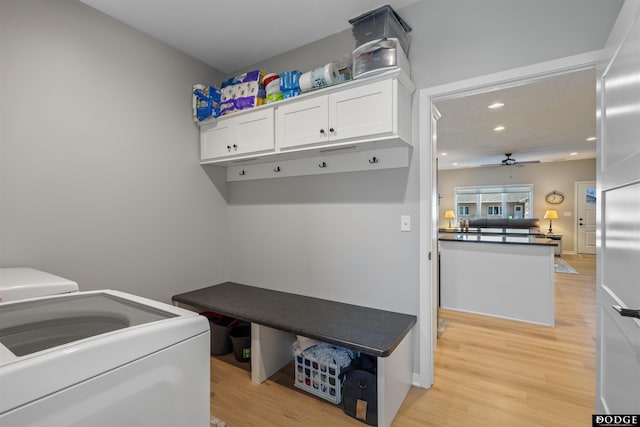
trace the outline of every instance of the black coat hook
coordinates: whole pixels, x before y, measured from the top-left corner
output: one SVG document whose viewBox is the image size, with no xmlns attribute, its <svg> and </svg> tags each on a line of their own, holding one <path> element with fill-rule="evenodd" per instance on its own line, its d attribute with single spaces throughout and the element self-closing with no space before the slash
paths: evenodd
<svg viewBox="0 0 640 427">
<path fill-rule="evenodd" d="M 327 166 L 326 162 L 323 161 L 323 162 L 318 165 L 321 168 L 326 168 Z"/>
<path fill-rule="evenodd" d="M 239 175 L 243 176 L 247 174 L 246 173 L 245 170 L 241 170 L 243 171 L 239 172 Z"/>
<path fill-rule="evenodd" d="M 280 172 L 281 170 L 282 169 L 278 166 L 279 167 L 274 168 L 274 172 Z"/>
<path fill-rule="evenodd" d="M 379 159 L 378 158 L 374 156 L 375 157 L 371 157 L 373 158 L 369 160 L 370 165 L 371 164 L 375 164 L 379 162 Z"/>
</svg>

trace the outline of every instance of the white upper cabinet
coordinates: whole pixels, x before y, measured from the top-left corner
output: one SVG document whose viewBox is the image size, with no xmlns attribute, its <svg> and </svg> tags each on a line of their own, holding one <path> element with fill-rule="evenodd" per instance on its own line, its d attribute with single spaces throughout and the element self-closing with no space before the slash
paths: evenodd
<svg viewBox="0 0 640 427">
<path fill-rule="evenodd" d="M 324 88 L 292 98 L 200 123 L 201 131 L 201 160 L 203 164 L 214 164 L 224 166 L 236 166 L 240 160 L 245 165 L 308 158 L 351 150 L 362 151 L 395 147 L 411 147 L 411 95 L 414 89 L 412 83 L 399 71 Z"/>
<path fill-rule="evenodd" d="M 337 142 L 377 136 L 386 134 L 390 135 L 394 133 L 394 123 L 397 125 L 394 115 L 394 85 L 398 86 L 396 80 L 385 80 L 301 101 L 277 107 L 277 138 L 278 148 L 282 150 L 307 146 L 333 144 Z"/>
<path fill-rule="evenodd" d="M 209 126 L 201 127 L 201 161 L 249 156 L 258 153 L 271 152 L 275 151 L 274 134 L 274 114 L 273 109 L 262 109 L 244 114 L 225 117 L 218 119 Z"/>
</svg>

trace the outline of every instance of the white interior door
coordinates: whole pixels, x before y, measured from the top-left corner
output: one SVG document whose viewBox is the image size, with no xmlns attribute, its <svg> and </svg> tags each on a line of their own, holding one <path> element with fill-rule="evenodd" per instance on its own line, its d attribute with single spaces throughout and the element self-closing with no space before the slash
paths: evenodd
<svg viewBox="0 0 640 427">
<path fill-rule="evenodd" d="M 603 52 L 602 60 L 598 67 L 598 144 L 597 177 L 598 199 L 596 203 L 600 235 L 597 244 L 597 327 L 596 404 L 598 413 L 621 414 L 640 414 L 640 318 L 623 317 L 619 310 L 640 308 L 640 80 L 640 0 L 626 0 Z"/>
<path fill-rule="evenodd" d="M 593 180 L 589 182 L 577 182 L 576 187 L 577 215 L 577 252 L 581 254 L 596 254 L 596 184 Z"/>
</svg>

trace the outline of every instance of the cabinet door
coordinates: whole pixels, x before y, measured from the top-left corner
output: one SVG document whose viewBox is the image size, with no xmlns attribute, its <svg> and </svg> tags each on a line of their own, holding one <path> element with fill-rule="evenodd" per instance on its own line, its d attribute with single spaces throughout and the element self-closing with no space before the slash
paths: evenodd
<svg viewBox="0 0 640 427">
<path fill-rule="evenodd" d="M 220 118 L 210 127 L 201 132 L 201 160 L 205 160 L 223 157 L 231 155 L 232 147 L 234 143 L 234 122 L 233 118 Z"/>
<path fill-rule="evenodd" d="M 277 109 L 277 123 L 278 145 L 280 149 L 294 148 L 309 145 L 321 144 L 327 142 L 329 132 L 328 128 L 327 111 L 328 100 L 327 96 L 320 96 L 318 97 L 309 99 L 298 102 L 287 104 Z"/>
<path fill-rule="evenodd" d="M 222 158 L 231 158 L 238 156 L 275 150 L 274 136 L 274 110 L 270 108 L 254 112 L 239 114 L 218 119 L 212 126 L 201 133 L 201 161 Z"/>
<path fill-rule="evenodd" d="M 274 113 L 272 107 L 258 111 L 235 116 L 235 140 L 232 154 L 239 154 L 258 153 L 275 149 L 274 136 Z"/>
<path fill-rule="evenodd" d="M 329 116 L 330 138 L 335 142 L 339 140 L 375 136 L 397 132 L 397 122 L 394 116 L 393 83 L 391 79 L 334 93 L 329 95 Z"/>
</svg>

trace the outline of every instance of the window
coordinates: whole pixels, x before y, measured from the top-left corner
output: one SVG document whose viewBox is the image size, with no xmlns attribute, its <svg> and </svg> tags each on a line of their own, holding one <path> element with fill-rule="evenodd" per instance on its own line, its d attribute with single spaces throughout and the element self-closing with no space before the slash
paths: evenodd
<svg viewBox="0 0 640 427">
<path fill-rule="evenodd" d="M 532 203 L 532 197 L 533 187 L 530 183 L 520 185 L 494 186 L 462 187 L 455 188 L 455 208 L 459 217 L 465 217 L 470 219 L 483 217 L 518 218 L 531 218 L 533 210 Z"/>
<path fill-rule="evenodd" d="M 487 209 L 487 216 L 491 216 L 502 215 L 502 206 L 488 206 Z"/>
</svg>

